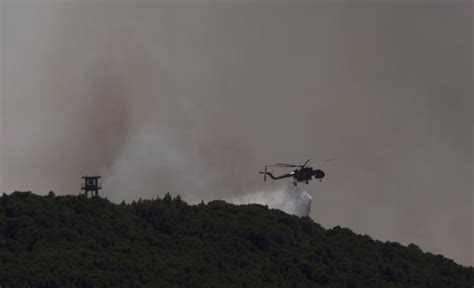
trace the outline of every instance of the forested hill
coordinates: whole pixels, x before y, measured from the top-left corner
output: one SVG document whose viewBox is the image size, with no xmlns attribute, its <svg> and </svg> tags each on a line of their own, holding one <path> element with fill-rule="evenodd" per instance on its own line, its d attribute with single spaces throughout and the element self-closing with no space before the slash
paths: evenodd
<svg viewBox="0 0 474 288">
<path fill-rule="evenodd" d="M 374 241 L 370 237 L 355 234 L 348 229 L 337 227 L 327 230 L 308 218 L 300 218 L 258 205 L 236 206 L 219 201 L 193 206 L 188 205 L 179 198 L 173 199 L 168 195 L 163 199 L 147 200 L 117 205 L 101 198 L 88 199 L 74 196 L 40 196 L 30 193 L 17 192 L 0 197 L 0 287 L 9 287 L 305 287 L 474 287 L 474 269 L 461 266 L 446 258 L 422 252 L 416 245 L 403 246 L 397 243 Z"/>
</svg>

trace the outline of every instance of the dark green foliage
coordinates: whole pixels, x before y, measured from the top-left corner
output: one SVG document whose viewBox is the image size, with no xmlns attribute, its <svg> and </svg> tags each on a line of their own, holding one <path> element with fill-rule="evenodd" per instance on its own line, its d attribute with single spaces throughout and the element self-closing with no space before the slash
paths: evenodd
<svg viewBox="0 0 474 288">
<path fill-rule="evenodd" d="M 337 227 L 327 230 L 306 217 L 300 218 L 258 205 L 234 206 L 221 201 L 213 201 L 206 205 L 189 206 L 179 198 L 174 199 L 168 194 L 161 200 L 140 200 L 131 204 L 113 204 L 102 198 L 87 199 L 73 196 L 56 196 L 52 193 L 43 197 L 28 193 L 14 193 L 0 197 L 0 287 L 7 287 L 474 287 L 474 269 L 461 266 L 446 258 L 422 252 L 416 245 L 403 246 L 397 243 L 374 241 L 370 237 L 357 235 L 348 229 Z"/>
</svg>

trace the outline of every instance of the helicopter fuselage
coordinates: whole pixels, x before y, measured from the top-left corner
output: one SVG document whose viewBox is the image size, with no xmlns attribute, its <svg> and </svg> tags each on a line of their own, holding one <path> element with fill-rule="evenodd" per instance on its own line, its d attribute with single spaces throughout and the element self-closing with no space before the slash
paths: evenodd
<svg viewBox="0 0 474 288">
<path fill-rule="evenodd" d="M 314 176 L 314 179 L 320 179 L 320 180 L 325 177 L 325 173 L 321 170 L 317 169 L 314 169 L 310 167 L 304 167 L 306 168 L 297 169 L 293 171 L 293 177 L 296 183 L 297 182 L 303 182 L 308 183 Z"/>
</svg>

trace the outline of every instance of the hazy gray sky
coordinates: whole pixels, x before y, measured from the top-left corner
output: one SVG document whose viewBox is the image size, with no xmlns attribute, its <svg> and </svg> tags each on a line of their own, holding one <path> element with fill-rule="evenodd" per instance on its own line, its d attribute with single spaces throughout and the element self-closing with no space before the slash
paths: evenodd
<svg viewBox="0 0 474 288">
<path fill-rule="evenodd" d="M 165 193 L 180 194 L 189 202 L 234 197 L 268 188 L 257 172 L 271 162 L 301 162 L 308 158 L 319 160 L 335 157 L 337 161 L 322 166 L 328 177 L 321 183 L 311 183 L 307 188 L 313 199 L 311 217 L 326 227 L 341 225 L 378 239 L 418 244 L 423 250 L 442 254 L 463 264 L 473 265 L 473 152 L 472 99 L 473 31 L 471 2 L 422 3 L 418 1 L 348 2 L 263 3 L 231 1 L 206 3 L 142 1 L 1 1 L 1 32 L 0 191 L 29 190 L 43 194 L 53 189 L 57 194 L 78 194 L 81 176 L 89 173 L 105 175 L 104 194 L 114 201 L 156 197 Z"/>
</svg>

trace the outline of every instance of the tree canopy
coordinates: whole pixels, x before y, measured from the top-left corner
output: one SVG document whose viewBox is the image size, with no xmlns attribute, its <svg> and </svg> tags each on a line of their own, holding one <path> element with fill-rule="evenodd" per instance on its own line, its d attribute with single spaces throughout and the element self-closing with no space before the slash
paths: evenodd
<svg viewBox="0 0 474 288">
<path fill-rule="evenodd" d="M 173 199 L 168 195 L 160 199 L 114 204 L 105 199 L 96 197 L 91 199 L 75 196 L 40 196 L 27 192 L 0 196 L 0 287 L 9 287 L 307 287 L 474 287 L 474 268 L 462 266 L 440 255 L 425 253 L 415 245 L 403 246 L 397 243 L 376 241 L 365 235 L 358 235 L 340 226 L 327 230 L 307 217 L 297 217 L 259 205 L 232 205 L 218 200 L 207 204 L 189 205 L 178 197 Z"/>
</svg>

